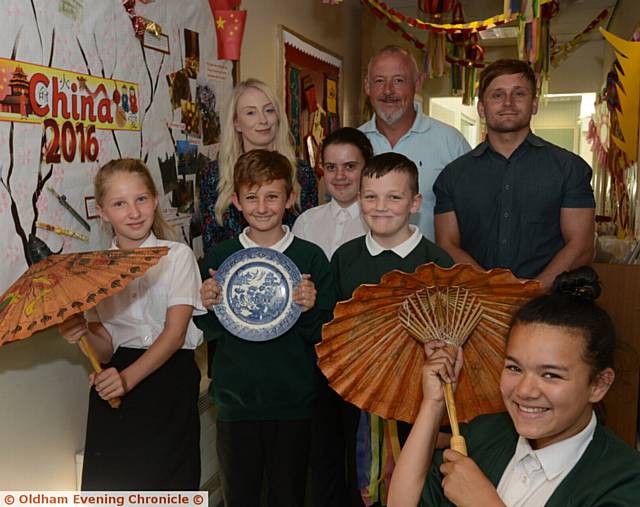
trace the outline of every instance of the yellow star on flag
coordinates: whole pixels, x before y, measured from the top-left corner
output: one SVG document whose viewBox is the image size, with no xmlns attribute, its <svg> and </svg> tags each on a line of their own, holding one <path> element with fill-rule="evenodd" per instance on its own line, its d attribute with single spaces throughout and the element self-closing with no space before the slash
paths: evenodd
<svg viewBox="0 0 640 507">
<path fill-rule="evenodd" d="M 227 21 L 220 16 L 216 21 L 216 24 L 217 28 L 222 29 L 224 29 L 224 26 L 226 22 Z"/>
</svg>

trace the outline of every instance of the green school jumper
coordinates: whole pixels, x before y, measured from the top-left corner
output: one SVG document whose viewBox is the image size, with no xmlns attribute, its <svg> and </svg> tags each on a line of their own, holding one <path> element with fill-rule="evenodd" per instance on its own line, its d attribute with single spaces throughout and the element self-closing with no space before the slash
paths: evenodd
<svg viewBox="0 0 640 507">
<path fill-rule="evenodd" d="M 222 421 L 275 420 L 301 420 L 311 417 L 311 409 L 321 383 L 321 375 L 316 365 L 315 344 L 321 340 L 321 324 L 330 320 L 335 302 L 335 292 L 328 261 L 323 251 L 314 244 L 295 237 L 293 242 L 283 253 L 292 260 L 303 274 L 310 274 L 317 291 L 315 307 L 302 314 L 291 329 L 278 338 L 263 342 L 251 342 L 236 337 L 223 328 L 213 312 L 193 320 L 203 330 L 206 341 L 216 341 L 216 349 L 211 367 L 212 377 L 209 393 L 218 409 L 218 419 Z M 227 257 L 243 248 L 238 239 L 231 239 L 216 245 L 205 258 L 201 266 L 202 279 L 209 278 L 208 268 L 217 269 Z"/>
<path fill-rule="evenodd" d="M 592 440 L 578 462 L 558 486 L 546 504 L 547 507 L 640 507 L 640 454 L 625 443 L 605 427 L 598 423 Z M 496 488 L 515 451 L 518 435 L 507 412 L 478 417 L 461 430 L 466 439 L 470 456 Z M 427 507 L 448 507 L 453 505 L 444 495 L 441 485 L 442 477 L 438 467 L 442 464 L 442 451 L 436 451 L 430 473 L 426 480 L 420 505 Z"/>
<path fill-rule="evenodd" d="M 453 262 L 450 256 L 442 249 L 423 236 L 420 242 L 404 259 L 390 250 L 382 251 L 379 255 L 373 256 L 369 253 L 365 243 L 366 235 L 354 239 L 341 246 L 334 254 L 331 261 L 331 265 L 337 289 L 338 302 L 351 298 L 353 291 L 361 284 L 377 284 L 383 275 L 395 269 L 412 274 L 421 265 L 432 261 L 442 267 L 451 267 Z"/>
</svg>

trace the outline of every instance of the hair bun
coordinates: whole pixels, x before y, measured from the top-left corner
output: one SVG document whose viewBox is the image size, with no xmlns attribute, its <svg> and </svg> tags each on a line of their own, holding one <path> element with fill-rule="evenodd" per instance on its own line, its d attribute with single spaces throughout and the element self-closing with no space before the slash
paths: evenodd
<svg viewBox="0 0 640 507">
<path fill-rule="evenodd" d="M 551 293 L 578 298 L 592 302 L 596 300 L 601 294 L 601 288 L 599 279 L 595 270 L 589 266 L 583 266 L 573 270 L 564 272 L 558 275 L 554 281 Z"/>
</svg>

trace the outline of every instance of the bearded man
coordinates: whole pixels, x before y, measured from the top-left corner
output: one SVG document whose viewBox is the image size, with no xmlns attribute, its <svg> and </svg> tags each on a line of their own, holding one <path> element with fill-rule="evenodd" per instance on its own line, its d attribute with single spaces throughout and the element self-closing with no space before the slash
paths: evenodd
<svg viewBox="0 0 640 507">
<path fill-rule="evenodd" d="M 368 136 L 375 153 L 396 152 L 405 155 L 415 163 L 419 171 L 419 185 L 423 198 L 420 211 L 412 219 L 424 236 L 433 241 L 434 237 L 433 210 L 435 203 L 435 196 L 432 190 L 436 177 L 448 163 L 470 150 L 470 146 L 461 133 L 452 127 L 425 115 L 414 103 L 414 94 L 421 89 L 423 77 L 419 72 L 414 58 L 405 49 L 391 44 L 379 50 L 369 61 L 364 87 L 375 113 L 372 119 L 358 128 Z"/>
</svg>

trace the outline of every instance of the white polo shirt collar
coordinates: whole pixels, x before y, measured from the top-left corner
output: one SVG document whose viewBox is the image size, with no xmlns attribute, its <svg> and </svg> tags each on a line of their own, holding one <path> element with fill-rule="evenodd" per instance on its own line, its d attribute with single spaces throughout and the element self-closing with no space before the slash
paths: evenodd
<svg viewBox="0 0 640 507">
<path fill-rule="evenodd" d="M 349 218 L 354 219 L 360 216 L 360 205 L 357 200 L 349 206 L 345 208 L 341 207 L 333 198 L 329 203 L 329 208 L 332 218 L 336 220 L 342 214 L 347 214 Z"/>
<path fill-rule="evenodd" d="M 365 243 L 368 251 L 372 256 L 376 256 L 387 250 L 391 250 L 400 257 L 404 258 L 411 253 L 420 242 L 422 238 L 422 235 L 418 227 L 410 223 L 409 226 L 412 231 L 412 235 L 406 240 L 400 244 L 390 249 L 381 246 L 372 236 L 371 231 L 368 232 L 365 238 Z"/>
<path fill-rule="evenodd" d="M 282 228 L 285 233 L 282 239 L 273 245 L 267 247 L 282 253 L 290 246 L 293 241 L 295 236 L 287 225 L 282 225 Z M 243 231 L 238 238 L 241 244 L 244 248 L 255 247 L 262 247 L 262 245 L 259 245 L 249 238 L 248 233 L 250 227 L 246 227 Z"/>
<path fill-rule="evenodd" d="M 514 455 L 514 462 L 516 463 L 524 459 L 529 455 L 535 457 L 541 466 L 548 481 L 552 480 L 572 468 L 581 456 L 593 437 L 597 422 L 594 412 L 592 414 L 591 419 L 587 426 L 579 433 L 567 439 L 543 448 L 536 450 L 532 449 L 528 440 L 522 437 L 519 438 Z"/>
<path fill-rule="evenodd" d="M 138 248 L 155 247 L 159 246 L 158 239 L 151 230 L 149 236 L 145 240 Z M 116 237 L 114 236 L 111 243 L 110 250 L 119 249 Z"/>
</svg>

